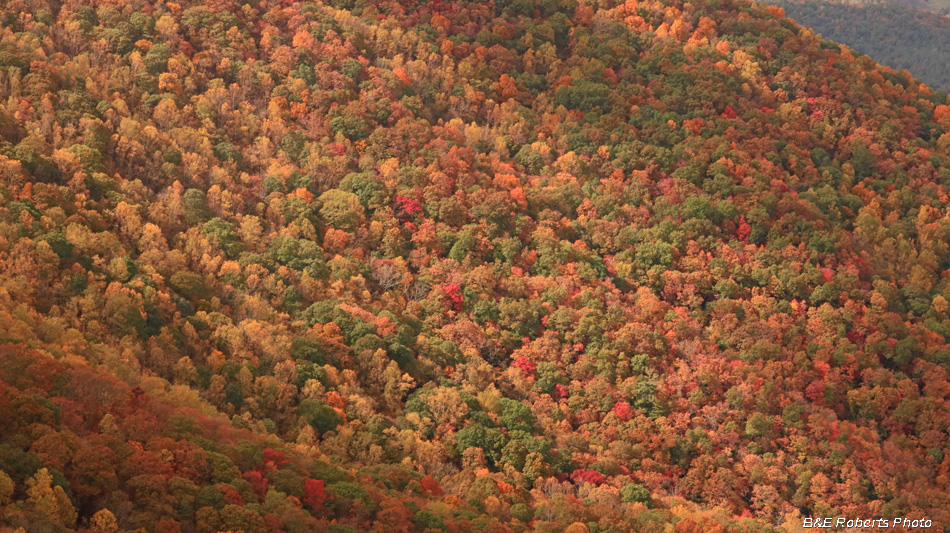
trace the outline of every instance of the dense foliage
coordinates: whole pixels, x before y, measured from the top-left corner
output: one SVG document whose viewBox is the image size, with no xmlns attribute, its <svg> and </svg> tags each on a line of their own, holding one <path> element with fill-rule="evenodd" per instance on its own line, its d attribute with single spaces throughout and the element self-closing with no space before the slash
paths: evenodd
<svg viewBox="0 0 950 533">
<path fill-rule="evenodd" d="M 772 3 L 784 8 L 788 16 L 800 23 L 811 28 L 825 38 L 850 46 L 859 52 L 867 54 L 880 63 L 899 70 L 907 69 L 916 77 L 933 87 L 944 90 L 950 89 L 950 64 L 947 60 L 950 55 L 950 18 L 917 8 L 889 3 L 877 3 L 861 5 L 833 2 L 801 0 L 780 0 Z"/>
<path fill-rule="evenodd" d="M 781 9 L 732 0 L 579 0 L 250 2 L 8 1 L 0 5 L 0 525 L 38 531 L 661 531 L 773 531 L 809 516 L 930 518 L 938 528 L 950 525 L 950 304 L 950 114 L 946 96 L 825 40 L 785 18 Z"/>
</svg>

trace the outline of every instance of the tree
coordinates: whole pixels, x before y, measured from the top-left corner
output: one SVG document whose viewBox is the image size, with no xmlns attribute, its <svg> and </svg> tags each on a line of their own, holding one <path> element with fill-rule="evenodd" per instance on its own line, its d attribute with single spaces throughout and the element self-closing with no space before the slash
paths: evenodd
<svg viewBox="0 0 950 533">
<path fill-rule="evenodd" d="M 212 214 L 207 202 L 206 193 L 197 189 L 187 189 L 182 197 L 182 204 L 184 212 L 185 223 L 189 226 L 195 226 L 211 218 Z"/>
<path fill-rule="evenodd" d="M 306 479 L 304 487 L 304 491 L 302 500 L 311 512 L 315 514 L 320 513 L 327 498 L 325 491 L 325 485 L 323 480 Z"/>
<path fill-rule="evenodd" d="M 113 513 L 107 509 L 102 509 L 95 513 L 90 520 L 90 527 L 94 533 L 117 533 L 119 529 L 117 520 Z"/>
<path fill-rule="evenodd" d="M 4 472 L 0 471 L 0 507 L 6 506 L 10 501 L 14 493 L 15 485 L 12 479 Z"/>
<path fill-rule="evenodd" d="M 52 477 L 46 468 L 42 468 L 27 481 L 27 503 L 33 510 L 41 521 L 47 521 L 59 524 L 68 528 L 74 526 L 77 519 L 77 513 L 68 496 L 60 485 L 52 486 Z"/>
<path fill-rule="evenodd" d="M 322 434 L 335 429 L 342 421 L 342 417 L 330 407 L 315 399 L 306 399 L 301 401 L 298 410 L 299 415 Z"/>
<path fill-rule="evenodd" d="M 322 194 L 318 200 L 320 207 L 321 219 L 334 228 L 349 231 L 355 229 L 362 221 L 364 213 L 359 197 L 355 194 L 337 189 L 332 189 Z"/>
</svg>

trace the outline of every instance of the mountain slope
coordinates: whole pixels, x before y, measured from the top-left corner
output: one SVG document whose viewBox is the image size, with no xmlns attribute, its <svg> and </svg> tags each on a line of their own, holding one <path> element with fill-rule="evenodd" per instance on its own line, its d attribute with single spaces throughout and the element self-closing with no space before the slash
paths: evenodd
<svg viewBox="0 0 950 533">
<path fill-rule="evenodd" d="M 645 531 L 773 530 L 801 526 L 801 516 L 925 518 L 948 527 L 949 271 L 950 110 L 944 96 L 816 36 L 783 17 L 782 9 L 726 0 L 577 3 L 571 0 L 483 2 L 341 2 L 6 3 L 0 51 L 0 411 L 13 430 L 0 434 L 0 521 L 60 529 L 176 531 L 254 530 Z M 73 453 L 49 454 L 54 442 L 73 442 L 116 472 L 113 485 L 93 492 Z M 69 387 L 91 375 L 107 382 L 113 404 Z M 121 466 L 135 452 L 144 474 Z M 144 395 L 151 410 L 135 415 Z"/>
<path fill-rule="evenodd" d="M 877 61 L 898 70 L 905 69 L 932 87 L 946 91 L 950 86 L 950 70 L 945 59 L 950 52 L 950 20 L 946 16 L 930 13 L 919 8 L 883 3 L 856 5 L 832 2 L 792 1 L 788 2 L 772 2 L 784 9 L 789 17 L 814 30 L 825 38 L 847 45 L 860 52 L 868 54 Z"/>
</svg>

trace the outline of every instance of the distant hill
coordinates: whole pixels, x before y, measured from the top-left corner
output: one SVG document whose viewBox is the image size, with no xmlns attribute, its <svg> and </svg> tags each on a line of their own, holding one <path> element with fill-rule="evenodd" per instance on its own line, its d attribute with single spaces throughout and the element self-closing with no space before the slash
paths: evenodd
<svg viewBox="0 0 950 533">
<path fill-rule="evenodd" d="M 950 55 L 950 18 L 929 11 L 895 3 L 880 3 L 852 4 L 833 2 L 794 1 L 772 2 L 785 9 L 788 16 L 820 33 L 823 37 L 848 46 L 871 57 L 878 62 L 896 69 L 906 69 L 920 80 L 937 89 L 950 90 L 950 64 L 947 60 Z"/>
<path fill-rule="evenodd" d="M 895 4 L 914 7 L 934 12 L 939 14 L 946 15 L 950 14 L 950 0 L 893 0 L 894 5 Z"/>
</svg>

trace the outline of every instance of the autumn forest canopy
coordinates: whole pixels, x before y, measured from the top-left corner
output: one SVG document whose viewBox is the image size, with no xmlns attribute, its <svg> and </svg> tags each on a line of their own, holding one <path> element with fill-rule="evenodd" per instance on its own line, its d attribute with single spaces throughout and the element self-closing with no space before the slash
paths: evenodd
<svg viewBox="0 0 950 533">
<path fill-rule="evenodd" d="M 465 532 L 775 532 L 801 526 L 802 517 L 929 518 L 937 529 L 950 527 L 950 113 L 946 95 L 797 26 L 781 9 L 739 0 L 332 0 L 320 1 L 6 0 L 0 14 L 0 529 L 29 532 Z"/>
</svg>

